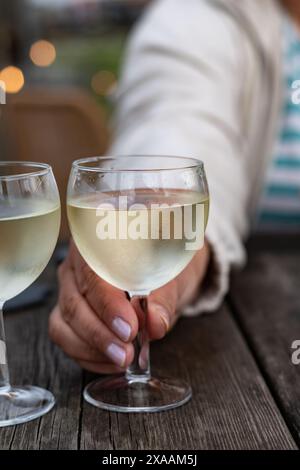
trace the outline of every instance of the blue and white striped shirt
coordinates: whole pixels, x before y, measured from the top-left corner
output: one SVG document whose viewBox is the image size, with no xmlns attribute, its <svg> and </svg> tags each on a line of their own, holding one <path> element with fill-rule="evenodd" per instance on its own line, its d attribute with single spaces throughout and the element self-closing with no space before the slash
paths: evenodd
<svg viewBox="0 0 300 470">
<path fill-rule="evenodd" d="M 259 231 L 300 231 L 300 104 L 294 104 L 292 100 L 292 93 L 296 90 L 293 90 L 292 85 L 296 80 L 300 80 L 300 33 L 290 18 L 285 18 L 283 24 L 283 49 L 284 83 L 285 89 L 283 106 L 278 136 L 271 164 L 266 178 L 265 187 L 260 202 L 257 227 Z"/>
</svg>

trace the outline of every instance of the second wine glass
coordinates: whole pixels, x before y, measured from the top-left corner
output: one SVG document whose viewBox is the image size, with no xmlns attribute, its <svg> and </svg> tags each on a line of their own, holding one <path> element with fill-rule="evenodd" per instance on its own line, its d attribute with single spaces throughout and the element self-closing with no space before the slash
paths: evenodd
<svg viewBox="0 0 300 470">
<path fill-rule="evenodd" d="M 47 164 L 24 162 L 0 162 L 0 427 L 26 422 L 36 418 L 46 413 L 54 406 L 55 400 L 51 392 L 35 386 L 14 386 L 10 384 L 2 310 L 4 303 L 24 290 L 37 279 L 46 266 L 54 250 L 58 236 L 60 224 L 60 203 L 59 194 L 51 167 Z"/>
</svg>

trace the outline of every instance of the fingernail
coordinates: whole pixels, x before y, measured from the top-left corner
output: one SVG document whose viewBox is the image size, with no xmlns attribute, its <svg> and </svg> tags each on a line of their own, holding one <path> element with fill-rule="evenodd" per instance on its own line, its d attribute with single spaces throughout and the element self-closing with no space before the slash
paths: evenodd
<svg viewBox="0 0 300 470">
<path fill-rule="evenodd" d="M 151 307 L 155 312 L 159 315 L 162 322 L 166 331 L 167 333 L 168 331 L 170 326 L 169 313 L 163 306 L 156 304 L 152 304 Z"/>
<path fill-rule="evenodd" d="M 115 317 L 112 323 L 112 328 L 115 333 L 119 336 L 121 340 L 126 341 L 130 338 L 131 332 L 131 328 L 129 324 L 121 318 L 119 317 Z"/>
<path fill-rule="evenodd" d="M 121 367 L 123 367 L 126 359 L 126 354 L 125 350 L 116 344 L 112 343 L 107 347 L 106 352 L 107 356 L 117 365 Z"/>
</svg>

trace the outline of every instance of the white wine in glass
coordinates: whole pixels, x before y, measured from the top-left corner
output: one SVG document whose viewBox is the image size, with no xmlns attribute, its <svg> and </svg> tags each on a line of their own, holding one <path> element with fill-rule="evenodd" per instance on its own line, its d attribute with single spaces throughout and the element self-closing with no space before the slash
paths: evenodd
<svg viewBox="0 0 300 470">
<path fill-rule="evenodd" d="M 158 288 L 177 276 L 191 260 L 195 253 L 196 249 L 187 249 L 186 245 L 189 241 L 184 232 L 184 224 L 190 227 L 196 223 L 197 207 L 203 208 L 204 219 L 198 221 L 205 227 L 208 219 L 209 199 L 201 197 L 200 193 L 189 191 L 164 191 L 136 190 L 134 203 L 145 206 L 136 210 L 129 206 L 119 209 L 118 204 L 120 198 L 116 195 L 89 195 L 70 199 L 68 203 L 68 216 L 72 230 L 73 238 L 81 253 L 92 269 L 103 279 L 124 291 L 137 293 L 149 292 Z M 115 216 L 116 231 L 104 238 L 99 236 L 99 231 L 106 221 L 112 220 Z M 132 228 L 137 228 L 142 236 L 138 238 L 131 235 Z M 180 235 L 175 239 L 175 225 L 177 221 Z M 126 192 L 122 191 L 122 197 L 125 203 Z M 129 193 L 126 204 L 130 204 L 131 198 Z M 111 207 L 106 207 L 109 199 Z M 102 196 L 106 202 L 101 203 Z M 140 221 L 140 227 L 136 226 Z"/>
<path fill-rule="evenodd" d="M 60 200 L 55 180 L 51 168 L 45 164 L 25 162 L 0 162 L 0 328 L 0 427 L 17 424 L 31 420 L 44 414 L 52 408 L 55 402 L 53 395 L 48 391 L 38 387 L 30 386 L 18 387 L 10 385 L 2 310 L 5 302 L 20 293 L 36 280 L 46 266 L 54 250 L 58 236 L 60 224 Z"/>
<path fill-rule="evenodd" d="M 69 181 L 67 208 L 69 222 L 73 238 L 82 256 L 97 275 L 114 286 L 127 292 L 130 298 L 138 297 L 142 310 L 147 316 L 147 297 L 151 292 L 172 280 L 189 264 L 196 252 L 203 247 L 209 209 L 209 193 L 203 164 L 198 160 L 180 157 L 152 156 L 121 156 L 117 157 L 96 157 L 74 161 Z M 85 388 L 84 397 L 89 403 L 104 409 L 125 412 L 153 412 L 177 407 L 187 402 L 191 396 L 191 389 L 183 380 L 167 377 L 153 378 L 150 373 L 149 344 L 145 318 L 140 323 L 140 331 L 134 343 L 135 357 L 125 374 L 94 381 Z"/>
<path fill-rule="evenodd" d="M 60 218 L 60 208 L 47 201 L 17 201 L 14 208 L 10 207 L 3 211 L 0 218 L 0 301 L 6 301 L 14 297 L 30 285 L 42 272 L 52 254 L 54 246 L 56 242 L 54 236 L 57 232 Z"/>
</svg>

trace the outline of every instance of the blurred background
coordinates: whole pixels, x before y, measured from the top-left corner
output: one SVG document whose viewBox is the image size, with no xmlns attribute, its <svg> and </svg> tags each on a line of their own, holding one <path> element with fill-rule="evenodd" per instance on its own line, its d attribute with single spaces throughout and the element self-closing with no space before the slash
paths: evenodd
<svg viewBox="0 0 300 470">
<path fill-rule="evenodd" d="M 151 0 L 1 0 L 0 12 L 0 81 L 6 85 L 6 104 L 0 105 L 0 141 L 1 149 L 0 160 L 25 160 L 49 162 L 53 167 L 63 200 L 65 195 L 68 176 L 71 164 L 74 159 L 86 156 L 103 154 L 109 143 L 109 121 L 113 106 L 113 93 L 117 86 L 122 56 L 128 33 Z M 68 237 L 67 223 L 64 215 L 61 236 L 64 239 Z"/>
</svg>

